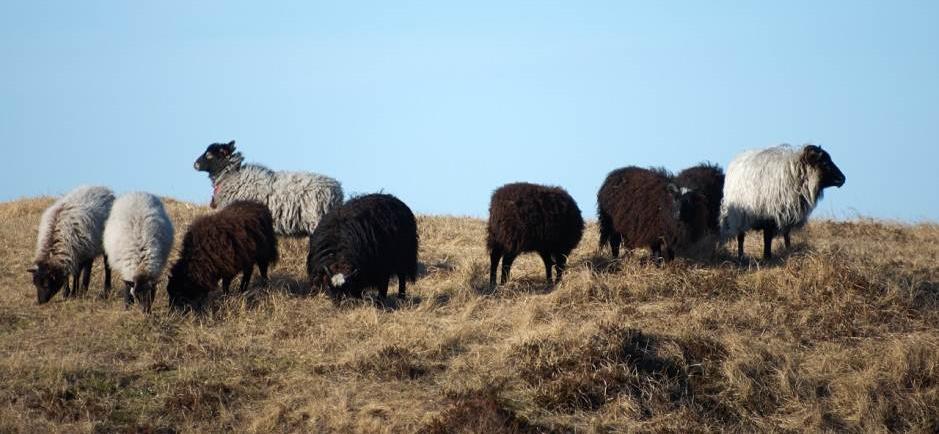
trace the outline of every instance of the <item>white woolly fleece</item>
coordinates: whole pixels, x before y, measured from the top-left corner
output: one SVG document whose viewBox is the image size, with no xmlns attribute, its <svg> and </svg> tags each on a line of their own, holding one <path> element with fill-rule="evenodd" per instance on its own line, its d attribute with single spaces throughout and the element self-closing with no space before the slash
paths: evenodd
<svg viewBox="0 0 939 434">
<path fill-rule="evenodd" d="M 240 168 L 223 173 L 215 181 L 217 191 L 214 197 L 215 204 L 221 208 L 232 202 L 239 200 L 252 200 L 267 205 L 272 214 L 275 233 L 282 235 L 290 235 L 311 234 L 325 214 L 332 209 L 341 205 L 343 201 L 343 193 L 340 183 L 334 179 L 317 174 L 305 172 L 275 172 L 260 165 L 248 164 Z"/>
<path fill-rule="evenodd" d="M 751 150 L 738 155 L 729 165 L 726 173 L 720 219 L 721 237 L 727 239 L 747 230 L 760 221 L 774 221 L 781 232 L 804 225 L 821 196 L 821 175 L 816 168 L 803 164 L 800 160 L 802 148 L 795 149 L 786 144 L 761 150 Z"/>
<path fill-rule="evenodd" d="M 89 186 L 80 186 L 58 200 L 43 212 L 38 229 L 37 245 L 34 262 L 46 261 L 60 266 L 68 273 L 74 273 L 81 263 L 94 258 L 102 253 L 102 233 L 114 199 L 113 193 L 107 187 Z"/>
<path fill-rule="evenodd" d="M 104 246 L 110 266 L 119 273 L 124 281 L 132 281 L 140 277 L 148 277 L 154 280 L 162 273 L 172 247 L 174 232 L 173 226 L 160 199 L 152 194 L 140 192 L 123 194 L 114 203 L 104 231 Z"/>
</svg>

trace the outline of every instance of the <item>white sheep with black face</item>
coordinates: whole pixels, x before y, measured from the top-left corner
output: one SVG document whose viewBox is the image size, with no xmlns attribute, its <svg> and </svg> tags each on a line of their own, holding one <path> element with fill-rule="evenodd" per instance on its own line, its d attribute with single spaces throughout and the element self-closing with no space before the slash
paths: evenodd
<svg viewBox="0 0 939 434">
<path fill-rule="evenodd" d="M 326 176 L 308 172 L 273 171 L 263 166 L 254 164 L 243 164 L 244 159 L 240 152 L 236 152 L 235 141 L 227 143 L 215 143 L 209 146 L 193 165 L 196 170 L 208 172 L 209 176 L 213 183 L 214 191 L 211 206 L 221 208 L 235 201 L 246 200 L 262 203 L 269 208 L 274 219 L 274 230 L 278 235 L 297 236 L 311 235 L 324 215 L 343 203 L 343 191 L 339 182 Z"/>
<path fill-rule="evenodd" d="M 165 266 L 172 247 L 174 232 L 173 225 L 160 199 L 149 193 L 135 192 L 122 195 L 114 203 L 104 231 L 104 247 L 111 267 L 119 272 L 125 284 L 124 295 L 126 308 L 137 299 L 143 312 L 149 313 L 155 293 L 156 284 Z"/>
<path fill-rule="evenodd" d="M 37 300 L 39 304 L 47 303 L 64 285 L 65 289 L 65 298 L 78 293 L 80 283 L 84 291 L 88 288 L 93 260 L 103 253 L 102 235 L 114 198 L 113 193 L 107 187 L 81 186 L 65 195 L 44 211 L 39 224 L 36 251 L 33 264 L 27 271 L 32 274 L 33 282 L 37 289 Z M 110 289 L 110 270 L 105 257 L 105 290 Z M 73 279 L 72 288 L 69 288 L 68 281 L 70 275 Z"/>
<path fill-rule="evenodd" d="M 845 182 L 845 176 L 833 162 L 829 154 L 819 146 L 809 145 L 796 149 L 784 144 L 766 149 L 746 151 L 735 158 L 728 167 L 724 185 L 720 217 L 720 227 L 722 239 L 738 238 L 738 257 L 743 258 L 743 245 L 746 231 L 753 229 L 764 231 L 764 259 L 772 258 L 771 247 L 773 238 L 778 234 L 783 234 L 786 247 L 790 245 L 790 231 L 803 226 L 823 194 L 824 189 L 832 186 L 841 187 Z"/>
</svg>

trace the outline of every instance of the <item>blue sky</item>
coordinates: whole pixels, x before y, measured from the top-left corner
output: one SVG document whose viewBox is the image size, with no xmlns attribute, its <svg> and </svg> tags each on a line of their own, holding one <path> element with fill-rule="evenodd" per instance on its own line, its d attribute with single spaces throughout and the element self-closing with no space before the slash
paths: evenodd
<svg viewBox="0 0 939 434">
<path fill-rule="evenodd" d="M 206 175 L 192 170 L 192 163 L 210 142 L 236 140 L 247 159 L 277 169 L 310 170 L 338 178 L 348 192 L 390 191 L 422 213 L 486 216 L 490 192 L 503 183 L 521 180 L 567 187 L 589 218 L 594 215 L 596 190 L 609 170 L 626 165 L 655 165 L 677 170 L 707 159 L 725 166 L 739 151 L 785 142 L 822 144 L 848 177 L 845 187 L 828 191 L 815 216 L 849 218 L 859 215 L 910 221 L 939 219 L 939 1 L 671 2 L 476 1 L 466 2 L 223 2 L 186 0 L 155 2 L 81 1 L 8 1 L 0 4 L 0 200 L 63 192 L 82 183 L 106 184 L 118 191 L 143 190 L 207 204 L 212 190 Z"/>
</svg>

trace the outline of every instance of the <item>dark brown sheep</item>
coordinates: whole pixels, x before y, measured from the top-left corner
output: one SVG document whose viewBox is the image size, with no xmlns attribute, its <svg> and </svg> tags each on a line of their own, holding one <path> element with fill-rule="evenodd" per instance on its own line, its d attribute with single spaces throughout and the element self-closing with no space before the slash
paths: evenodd
<svg viewBox="0 0 939 434">
<path fill-rule="evenodd" d="M 704 236 L 708 223 L 706 199 L 702 194 L 676 185 L 671 175 L 663 169 L 647 169 L 635 167 L 627 167 L 612 171 L 607 177 L 598 193 L 598 216 L 600 228 L 600 248 L 609 243 L 614 258 L 618 257 L 621 242 L 627 248 L 650 247 L 653 259 L 667 261 L 674 258 L 676 248 L 692 243 Z"/>
<path fill-rule="evenodd" d="M 386 194 L 370 194 L 354 198 L 327 213 L 310 238 L 307 269 L 311 285 L 318 289 L 325 289 L 335 302 L 346 296 L 361 298 L 364 288 L 376 288 L 384 299 L 386 295 L 391 276 L 397 276 L 399 297 L 404 297 L 407 281 L 414 282 L 417 276 L 418 238 L 416 219 L 409 207 L 396 197 Z"/>
<path fill-rule="evenodd" d="M 487 245 L 491 258 L 490 287 L 496 287 L 496 271 L 501 258 L 502 264 L 501 284 L 507 283 L 513 261 L 518 255 L 525 252 L 537 252 L 544 262 L 547 282 L 552 285 L 552 265 L 556 267 L 557 281 L 561 280 L 570 252 L 577 246 L 583 234 L 584 224 L 581 212 L 573 198 L 564 189 L 527 183 L 513 183 L 501 187 L 492 194 L 487 232 Z"/>
<path fill-rule="evenodd" d="M 255 202 L 241 201 L 232 203 L 216 213 L 197 218 L 192 224 L 184 237 L 180 257 L 171 269 L 171 274 L 167 288 L 171 307 L 178 308 L 190 307 L 200 309 L 210 291 L 216 290 L 221 279 L 224 292 L 229 290 L 231 280 L 239 273 L 243 273 L 240 291 L 245 291 L 250 281 L 254 266 L 258 266 L 261 277 L 266 280 L 268 267 L 278 260 L 277 241 L 274 233 L 271 213 L 266 206 Z"/>
<path fill-rule="evenodd" d="M 681 188 L 686 188 L 701 193 L 706 201 L 707 205 L 707 227 L 710 232 L 715 235 L 719 235 L 719 222 L 721 202 L 723 197 L 724 173 L 720 166 L 708 163 L 704 163 L 688 168 L 680 172 L 675 178 L 675 183 Z"/>
</svg>

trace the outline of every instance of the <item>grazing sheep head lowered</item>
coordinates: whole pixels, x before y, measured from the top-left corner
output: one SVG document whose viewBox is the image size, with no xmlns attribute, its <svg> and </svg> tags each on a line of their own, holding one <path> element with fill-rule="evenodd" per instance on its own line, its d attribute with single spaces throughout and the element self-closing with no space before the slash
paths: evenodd
<svg viewBox="0 0 939 434">
<path fill-rule="evenodd" d="M 819 146 L 813 145 L 809 145 L 804 148 L 802 153 L 801 160 L 806 166 L 818 171 L 820 175 L 820 183 L 819 187 L 822 189 L 834 186 L 839 188 L 843 186 L 846 180 L 845 176 L 833 162 L 829 154 Z"/>
<path fill-rule="evenodd" d="M 51 267 L 43 263 L 39 263 L 27 269 L 28 272 L 32 274 L 33 282 L 37 290 L 37 300 L 38 304 L 42 304 L 46 303 L 55 295 L 56 295 L 67 282 L 68 277 L 63 269 L 56 267 Z"/>
<path fill-rule="evenodd" d="M 322 262 L 318 270 L 311 278 L 311 286 L 320 289 L 325 289 L 330 297 L 335 299 L 345 293 L 344 286 L 351 282 L 356 273 L 349 261 L 334 254 L 329 254 Z"/>
<path fill-rule="evenodd" d="M 235 151 L 235 141 L 233 140 L 228 143 L 214 143 L 208 146 L 205 152 L 195 161 L 194 166 L 195 170 L 215 173 L 227 166 L 227 160 Z"/>
<path fill-rule="evenodd" d="M 130 294 L 139 305 L 143 313 L 148 314 L 150 313 L 155 293 L 155 283 L 147 278 L 141 277 L 131 281 L 124 281 L 130 288 Z"/>
</svg>

